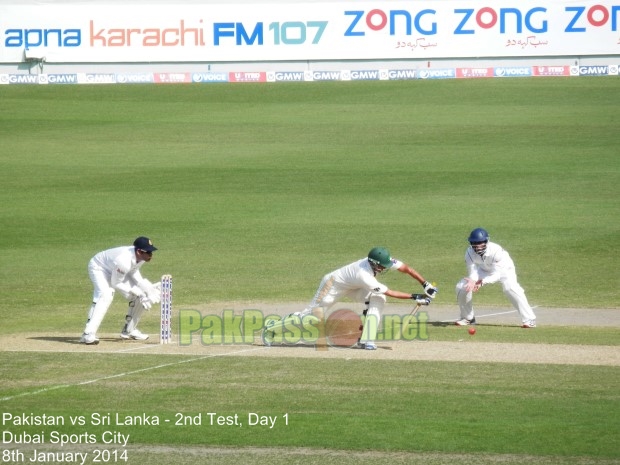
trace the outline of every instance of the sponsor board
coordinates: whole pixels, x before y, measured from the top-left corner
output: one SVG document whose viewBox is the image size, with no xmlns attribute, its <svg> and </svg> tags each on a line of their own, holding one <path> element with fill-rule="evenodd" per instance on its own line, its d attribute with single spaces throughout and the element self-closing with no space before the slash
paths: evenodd
<svg viewBox="0 0 620 465">
<path fill-rule="evenodd" d="M 338 81 L 342 80 L 342 71 L 311 71 L 312 81 Z"/>
<path fill-rule="evenodd" d="M 488 67 L 483 67 L 479 68 L 456 68 L 456 78 L 477 78 L 494 77 L 494 68 Z"/>
<path fill-rule="evenodd" d="M 400 80 L 498 77 L 563 76 L 618 76 L 620 72 L 620 65 L 595 65 L 586 66 L 568 65 L 506 67 L 395 69 L 274 71 L 232 72 L 186 72 L 164 73 L 80 73 L 16 74 L 12 73 L 0 74 L 0 85 L 35 84 L 114 84 L 147 83 L 161 84 L 172 83 L 251 82 L 298 82 L 329 81 Z"/>
<path fill-rule="evenodd" d="M 604 66 L 598 65 L 592 65 L 588 66 L 578 66 L 578 76 L 604 76 L 609 75 L 609 66 L 605 65 Z"/>
<path fill-rule="evenodd" d="M 533 69 L 533 76 L 570 76 L 571 74 L 570 70 L 570 66 L 535 66 L 531 69 Z"/>
<path fill-rule="evenodd" d="M 51 85 L 54 84 L 78 84 L 78 74 L 48 74 L 40 76 L 46 76 L 46 83 Z"/>
<path fill-rule="evenodd" d="M 293 0 L 278 3 L 277 8 L 268 8 L 269 2 L 230 2 L 215 0 L 209 2 L 135 1 L 108 4 L 102 0 L 83 2 L 56 0 L 52 2 L 12 2 L 2 9 L 0 63 L 20 63 L 26 49 L 35 57 L 46 57 L 48 62 L 65 63 L 169 63 L 314 61 L 335 60 L 405 60 L 420 58 L 471 58 L 618 55 L 620 5 L 606 0 L 529 0 L 488 2 L 484 0 L 386 0 L 373 4 L 351 0 L 332 2 Z"/>
<path fill-rule="evenodd" d="M 161 83 L 165 84 L 169 83 L 173 84 L 178 83 L 191 83 L 191 73 L 154 73 L 154 83 Z"/>
<path fill-rule="evenodd" d="M 350 71 L 349 76 L 350 80 L 354 81 L 367 80 L 380 80 L 380 70 L 353 70 L 355 71 Z"/>
<path fill-rule="evenodd" d="M 494 70 L 494 77 L 515 77 L 532 76 L 532 67 L 495 67 Z"/>
<path fill-rule="evenodd" d="M 228 78 L 230 82 L 267 82 L 267 72 L 230 72 Z"/>
<path fill-rule="evenodd" d="M 78 73 L 77 75 L 79 84 L 116 84 L 116 74 L 112 73 L 105 73 L 100 74 L 96 73 Z"/>
<path fill-rule="evenodd" d="M 227 72 L 206 72 L 204 73 L 192 73 L 192 82 L 197 83 L 207 83 L 218 82 L 220 83 L 225 82 L 229 82 L 229 76 Z"/>
<path fill-rule="evenodd" d="M 456 77 L 456 70 L 453 68 L 448 68 L 446 69 L 426 69 L 418 71 L 418 77 L 421 79 L 447 79 Z"/>
<path fill-rule="evenodd" d="M 301 82 L 306 80 L 305 78 L 306 74 L 305 71 L 271 71 L 267 73 L 267 82 Z"/>
<path fill-rule="evenodd" d="M 131 83 L 154 83 L 154 78 L 153 73 L 123 73 L 119 74 L 116 74 L 116 82 L 120 84 Z"/>
<path fill-rule="evenodd" d="M 5 74 L 0 76 L 0 84 L 40 84 L 39 75 L 21 74 Z"/>
<path fill-rule="evenodd" d="M 417 75 L 417 70 L 413 69 L 396 69 L 392 70 L 386 70 L 388 80 L 405 80 L 416 79 Z"/>
</svg>

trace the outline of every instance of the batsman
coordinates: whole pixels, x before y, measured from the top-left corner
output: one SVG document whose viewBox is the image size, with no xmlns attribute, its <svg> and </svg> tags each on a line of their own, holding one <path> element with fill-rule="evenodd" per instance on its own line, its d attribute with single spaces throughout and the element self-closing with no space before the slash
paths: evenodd
<svg viewBox="0 0 620 465">
<path fill-rule="evenodd" d="M 314 310 L 320 307 L 326 312 L 335 304 L 345 298 L 365 304 L 366 308 L 364 312 L 366 317 L 358 348 L 369 350 L 376 350 L 376 339 L 383 308 L 388 297 L 400 299 L 418 299 L 420 295 L 389 289 L 386 285 L 379 282 L 376 276 L 391 270 L 396 270 L 409 276 L 420 283 L 429 299 L 435 298 L 438 289 L 430 283 L 417 271 L 402 261 L 392 258 L 388 249 L 384 247 L 373 247 L 366 257 L 349 264 L 327 274 L 323 278 L 310 304 L 304 311 L 291 314 L 275 325 L 267 325 L 263 330 L 263 340 L 266 345 L 271 345 L 277 333 L 282 332 L 287 325 L 292 322 L 299 322 L 301 318 L 312 314 Z"/>
</svg>

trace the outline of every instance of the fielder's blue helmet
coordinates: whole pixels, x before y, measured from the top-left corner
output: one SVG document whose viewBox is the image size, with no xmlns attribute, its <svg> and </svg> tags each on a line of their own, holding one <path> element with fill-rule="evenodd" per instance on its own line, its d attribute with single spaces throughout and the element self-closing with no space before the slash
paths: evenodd
<svg viewBox="0 0 620 465">
<path fill-rule="evenodd" d="M 470 234 L 468 240 L 470 243 L 474 243 L 485 242 L 489 240 L 489 235 L 487 231 L 485 229 L 481 228 L 475 228 Z"/>
</svg>

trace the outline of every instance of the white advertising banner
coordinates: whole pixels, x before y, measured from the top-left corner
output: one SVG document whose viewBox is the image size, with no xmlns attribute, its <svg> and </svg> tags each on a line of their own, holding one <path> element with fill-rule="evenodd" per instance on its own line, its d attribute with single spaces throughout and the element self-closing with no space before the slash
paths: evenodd
<svg viewBox="0 0 620 465">
<path fill-rule="evenodd" d="M 405 60 L 409 59 L 610 55 L 620 54 L 620 1 L 558 0 L 463 0 L 351 1 L 315 2 L 292 1 L 284 3 L 190 2 L 173 3 L 129 1 L 122 3 L 72 1 L 36 2 L 1 0 L 0 5 L 0 63 L 22 62 L 25 56 L 44 57 L 49 62 L 65 63 L 291 61 L 318 60 Z"/>
</svg>

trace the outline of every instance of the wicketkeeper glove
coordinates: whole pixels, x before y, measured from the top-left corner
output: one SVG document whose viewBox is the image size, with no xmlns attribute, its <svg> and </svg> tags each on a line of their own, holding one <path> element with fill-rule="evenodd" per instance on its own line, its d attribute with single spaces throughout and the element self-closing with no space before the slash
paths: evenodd
<svg viewBox="0 0 620 465">
<path fill-rule="evenodd" d="M 149 298 L 149 297 L 145 295 L 141 297 L 140 296 L 140 301 L 144 309 L 148 310 L 152 307 L 153 303 Z"/>
<path fill-rule="evenodd" d="M 427 281 L 426 280 L 423 284 L 423 285 L 426 295 L 433 299 L 436 297 L 436 293 L 438 292 L 438 288 L 433 285 Z"/>
<path fill-rule="evenodd" d="M 151 288 L 146 290 L 146 294 L 152 304 L 158 304 L 161 300 L 161 292 L 160 287 L 157 286 L 161 284 L 159 283 L 155 283 Z"/>
<path fill-rule="evenodd" d="M 140 287 L 136 286 L 134 286 L 130 289 L 129 293 L 130 297 L 132 295 L 138 298 L 143 298 L 141 297 L 145 296 L 145 293 Z"/>
<path fill-rule="evenodd" d="M 415 301 L 416 301 L 417 304 L 422 305 L 429 305 L 431 302 L 431 298 L 424 294 L 418 294 L 415 293 L 411 294 L 411 299 Z"/>
</svg>

